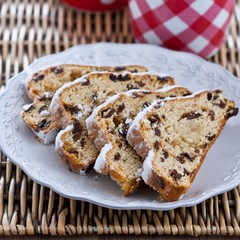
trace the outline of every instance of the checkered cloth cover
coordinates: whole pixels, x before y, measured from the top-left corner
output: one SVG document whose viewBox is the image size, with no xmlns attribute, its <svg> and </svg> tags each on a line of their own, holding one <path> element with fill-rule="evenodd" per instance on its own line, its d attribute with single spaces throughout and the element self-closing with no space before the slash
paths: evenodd
<svg viewBox="0 0 240 240">
<path fill-rule="evenodd" d="M 203 57 L 209 57 L 217 51 L 224 40 L 225 33 L 229 24 L 235 1 L 233 0 L 169 0 L 129 0 L 129 8 L 132 27 L 137 42 L 156 44 L 164 46 L 171 49 L 193 52 Z"/>
</svg>

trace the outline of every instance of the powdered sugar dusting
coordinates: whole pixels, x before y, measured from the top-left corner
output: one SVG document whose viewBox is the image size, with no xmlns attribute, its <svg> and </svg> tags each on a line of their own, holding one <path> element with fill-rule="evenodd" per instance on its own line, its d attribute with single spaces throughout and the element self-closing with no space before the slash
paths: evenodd
<svg viewBox="0 0 240 240">
<path fill-rule="evenodd" d="M 61 148 L 63 147 L 63 143 L 61 139 L 61 136 L 65 133 L 69 131 L 72 131 L 73 129 L 73 125 L 68 125 L 65 129 L 60 131 L 57 135 L 55 141 L 55 149 L 56 151 Z"/>
<path fill-rule="evenodd" d="M 154 156 L 154 150 L 150 150 L 148 153 L 148 154 L 145 160 L 144 161 L 143 166 L 143 170 L 141 176 L 142 174 L 142 178 L 146 184 L 147 182 L 148 184 L 149 177 L 151 176 L 152 168 L 152 163 Z"/>
<path fill-rule="evenodd" d="M 53 99 L 51 98 L 55 95 L 53 93 L 49 92 L 45 92 L 44 94 L 44 98 L 49 99 Z"/>
<path fill-rule="evenodd" d="M 27 104 L 22 107 L 23 111 L 27 111 L 31 108 L 32 104 Z"/>
<path fill-rule="evenodd" d="M 128 118 L 125 120 L 125 124 L 131 124 L 133 120 Z"/>
<path fill-rule="evenodd" d="M 86 105 L 78 104 L 77 106 L 79 110 L 79 112 L 77 114 L 79 118 L 82 118 L 84 116 L 88 116 L 92 111 L 92 107 L 89 107 L 91 106 L 84 104 Z"/>
<path fill-rule="evenodd" d="M 99 173 L 102 173 L 103 168 L 104 170 L 106 159 L 106 155 L 112 148 L 113 147 L 111 143 L 109 143 L 105 145 L 102 149 L 99 155 L 96 160 L 94 167 L 95 171 Z"/>
<path fill-rule="evenodd" d="M 49 116 L 50 115 L 49 111 L 45 110 L 44 110 L 40 112 L 40 116 L 43 117 Z"/>
<path fill-rule="evenodd" d="M 178 85 L 173 85 L 171 86 L 165 86 L 162 88 L 157 90 L 156 92 L 164 92 L 162 93 L 166 92 L 171 91 L 178 88 L 184 88 L 182 86 Z"/>
</svg>

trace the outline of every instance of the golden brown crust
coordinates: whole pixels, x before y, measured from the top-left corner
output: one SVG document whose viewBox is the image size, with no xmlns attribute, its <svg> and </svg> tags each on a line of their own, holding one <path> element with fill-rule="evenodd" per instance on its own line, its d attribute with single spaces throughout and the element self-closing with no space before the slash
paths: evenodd
<svg viewBox="0 0 240 240">
<path fill-rule="evenodd" d="M 60 158 L 64 163 L 64 164 L 68 166 L 70 171 L 78 173 L 80 173 L 80 170 L 84 171 L 85 169 L 86 171 L 85 166 L 78 162 L 76 158 L 75 158 L 73 154 L 71 154 L 63 148 L 60 148 L 56 149 L 56 150 Z"/>
<path fill-rule="evenodd" d="M 152 171 L 147 182 L 148 185 L 150 186 L 160 194 L 159 197 L 162 201 L 175 201 L 179 199 L 181 195 L 185 193 L 188 188 L 184 186 L 179 187 L 175 185 L 167 179 L 160 176 L 152 170 Z"/>
<path fill-rule="evenodd" d="M 142 179 L 140 178 L 131 179 L 131 181 L 130 182 L 126 182 L 126 176 L 125 176 L 121 174 L 120 175 L 121 171 L 111 170 L 110 168 L 110 171 L 108 171 L 112 179 L 117 182 L 118 185 L 121 186 L 121 191 L 122 189 L 123 194 L 125 197 L 134 192 L 139 186 L 142 182 Z"/>
</svg>

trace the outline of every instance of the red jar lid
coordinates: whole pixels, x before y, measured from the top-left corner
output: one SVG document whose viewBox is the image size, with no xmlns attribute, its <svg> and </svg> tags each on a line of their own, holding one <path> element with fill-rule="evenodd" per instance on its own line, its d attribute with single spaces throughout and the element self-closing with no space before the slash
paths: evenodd
<svg viewBox="0 0 240 240">
<path fill-rule="evenodd" d="M 64 0 L 64 2 L 74 7 L 82 10 L 93 11 L 101 11 L 114 10 L 122 8 L 128 5 L 128 0 Z"/>
</svg>

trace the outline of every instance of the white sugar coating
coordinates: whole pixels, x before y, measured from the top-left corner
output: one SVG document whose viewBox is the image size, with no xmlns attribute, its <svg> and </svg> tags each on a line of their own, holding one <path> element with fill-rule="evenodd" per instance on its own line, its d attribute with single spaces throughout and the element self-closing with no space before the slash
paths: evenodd
<svg viewBox="0 0 240 240">
<path fill-rule="evenodd" d="M 154 150 L 150 150 L 148 153 L 147 157 L 146 158 L 143 163 L 143 170 L 141 174 L 142 175 L 142 179 L 143 179 L 145 183 L 148 183 L 149 177 L 151 176 L 152 168 L 152 163 L 154 156 Z"/>
<path fill-rule="evenodd" d="M 25 111 L 29 110 L 32 105 L 32 102 L 31 104 L 27 104 L 22 107 L 23 111 Z"/>
<path fill-rule="evenodd" d="M 47 132 L 41 131 L 41 130 L 37 132 L 38 131 L 35 131 L 32 129 L 33 132 L 37 137 L 43 144 L 49 144 L 53 142 L 58 132 L 58 129 L 57 128 L 53 128 L 51 131 Z"/>
<path fill-rule="evenodd" d="M 83 114 L 85 116 L 90 114 L 92 111 L 92 107 L 88 106 L 89 105 L 85 105 L 83 106 L 82 104 L 78 104 L 77 106 L 79 110 L 79 114 L 77 114 L 79 118 L 82 118 Z"/>
<path fill-rule="evenodd" d="M 111 143 L 106 144 L 103 148 L 102 148 L 100 153 L 97 158 L 94 166 L 95 171 L 99 173 L 102 173 L 103 168 L 104 170 L 106 159 L 106 155 L 112 148 L 113 147 Z"/>
<path fill-rule="evenodd" d="M 128 118 L 125 120 L 125 124 L 131 124 L 133 120 Z"/>
<path fill-rule="evenodd" d="M 50 112 L 46 110 L 44 110 L 40 112 L 40 116 L 43 117 L 49 116 L 50 114 Z"/>
<path fill-rule="evenodd" d="M 166 92 L 174 89 L 181 88 L 183 87 L 179 85 L 172 85 L 170 86 L 165 86 L 162 88 L 155 91 L 158 92 Z"/>
<path fill-rule="evenodd" d="M 44 97 L 48 99 L 51 99 L 52 98 L 54 94 L 50 92 L 44 92 Z"/>
<path fill-rule="evenodd" d="M 61 130 L 57 135 L 55 141 L 55 150 L 57 150 L 63 147 L 63 143 L 61 139 L 61 136 L 65 133 L 69 131 L 72 131 L 73 129 L 73 125 L 68 125 L 65 129 Z"/>
<path fill-rule="evenodd" d="M 82 113 L 80 112 L 78 112 L 76 116 L 76 119 L 79 120 L 82 118 Z"/>
</svg>

